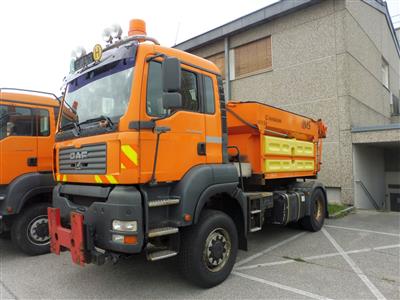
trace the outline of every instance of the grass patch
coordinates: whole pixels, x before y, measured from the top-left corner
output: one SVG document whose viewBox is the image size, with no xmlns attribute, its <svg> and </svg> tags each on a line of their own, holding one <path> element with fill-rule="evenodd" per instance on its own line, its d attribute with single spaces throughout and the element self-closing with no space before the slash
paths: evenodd
<svg viewBox="0 0 400 300">
<path fill-rule="evenodd" d="M 332 215 L 347 208 L 348 207 L 340 204 L 328 204 L 328 209 L 329 215 Z"/>
</svg>

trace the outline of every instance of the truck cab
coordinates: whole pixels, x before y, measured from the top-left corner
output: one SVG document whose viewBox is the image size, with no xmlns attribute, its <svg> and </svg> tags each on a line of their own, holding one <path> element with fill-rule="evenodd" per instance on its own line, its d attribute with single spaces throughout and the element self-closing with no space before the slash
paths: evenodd
<svg viewBox="0 0 400 300">
<path fill-rule="evenodd" d="M 95 45 L 92 52 L 79 51 L 80 56 L 73 59 L 62 105 L 56 138 L 54 171 L 58 182 L 53 193 L 53 207 L 48 210 L 52 252 L 59 254 L 62 249 L 69 249 L 73 262 L 82 265 L 89 263 L 103 264 L 107 260 L 117 261 L 121 257 L 143 253 L 152 261 L 179 255 L 179 267 L 186 276 L 201 287 L 210 287 L 220 283 L 229 275 L 234 265 L 238 249 L 247 250 L 247 234 L 261 229 L 266 220 L 277 223 L 301 222 L 308 230 L 317 231 L 322 227 L 326 209 L 326 194 L 322 184 L 314 183 L 304 186 L 295 179 L 315 178 L 319 170 L 321 159 L 320 154 L 324 132 L 322 122 L 260 104 L 248 106 L 238 102 L 228 107 L 225 102 L 222 77 L 219 70 L 212 62 L 179 50 L 161 46 L 156 40 L 147 36 L 144 21 L 131 20 L 128 38 L 121 38 L 120 30 L 115 30 L 115 36 L 105 34 L 107 46 Z M 264 137 L 267 133 L 274 136 L 279 147 L 289 146 L 287 153 L 264 153 Z M 266 124 L 268 114 L 276 114 L 282 119 L 277 127 Z M 298 154 L 291 148 L 301 144 L 308 149 L 307 155 Z M 266 162 L 274 159 L 271 169 Z M 307 168 L 294 167 L 298 162 Z M 245 114 L 234 119 L 243 110 Z"/>
<path fill-rule="evenodd" d="M 54 183 L 52 173 L 54 137 L 59 107 L 59 102 L 56 96 L 46 93 L 16 89 L 0 89 L 0 232 L 2 236 L 11 236 L 14 243 L 24 252 L 31 255 L 49 252 L 49 240 L 47 216 L 47 208 L 51 203 L 52 190 Z"/>
</svg>

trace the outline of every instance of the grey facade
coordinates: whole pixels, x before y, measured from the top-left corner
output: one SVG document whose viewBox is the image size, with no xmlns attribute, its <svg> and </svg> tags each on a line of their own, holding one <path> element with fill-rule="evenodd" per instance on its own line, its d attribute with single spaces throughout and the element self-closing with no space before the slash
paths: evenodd
<svg viewBox="0 0 400 300">
<path fill-rule="evenodd" d="M 230 99 L 259 101 L 315 118 L 322 118 L 328 127 L 328 136 L 324 144 L 322 170 L 318 178 L 329 188 L 329 201 L 355 205 L 359 207 L 371 207 L 374 201 L 381 204 L 379 208 L 390 209 L 390 191 L 387 186 L 400 185 L 400 165 L 387 171 L 388 166 L 396 165 L 395 161 L 400 159 L 396 153 L 400 153 L 400 132 L 398 110 L 400 83 L 400 47 L 385 3 L 379 0 L 301 0 L 297 1 L 284 0 L 177 45 L 177 48 L 205 57 L 224 52 L 226 77 L 225 90 Z M 239 76 L 232 76 L 232 70 L 235 62 L 232 58 L 232 49 L 267 36 L 271 36 L 272 58 L 272 68 Z M 379 157 L 370 168 L 364 168 L 374 157 Z"/>
</svg>

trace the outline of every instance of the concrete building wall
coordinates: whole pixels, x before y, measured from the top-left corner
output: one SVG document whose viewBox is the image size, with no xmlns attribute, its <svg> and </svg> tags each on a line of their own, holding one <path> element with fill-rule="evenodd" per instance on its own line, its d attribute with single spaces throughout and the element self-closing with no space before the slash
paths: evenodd
<svg viewBox="0 0 400 300">
<path fill-rule="evenodd" d="M 330 189 L 329 194 L 334 202 L 338 200 L 350 204 L 354 204 L 353 135 L 350 128 L 374 125 L 382 125 L 391 123 L 390 98 L 392 93 L 399 96 L 400 72 L 400 60 L 384 14 L 361 0 L 326 0 L 233 35 L 195 50 L 191 52 L 204 57 L 224 51 L 225 43 L 229 43 L 229 50 L 264 37 L 271 36 L 272 42 L 272 69 L 234 78 L 230 83 L 230 98 L 236 100 L 249 100 L 262 102 L 315 118 L 322 118 L 328 127 L 328 136 L 323 145 L 323 163 L 319 178 Z M 389 63 L 389 90 L 382 84 L 382 58 Z"/>
</svg>

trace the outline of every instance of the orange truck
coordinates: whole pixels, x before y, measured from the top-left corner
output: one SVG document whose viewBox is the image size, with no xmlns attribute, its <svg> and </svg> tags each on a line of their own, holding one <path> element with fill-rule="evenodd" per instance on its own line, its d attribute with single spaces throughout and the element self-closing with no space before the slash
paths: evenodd
<svg viewBox="0 0 400 300">
<path fill-rule="evenodd" d="M 225 102 L 221 71 L 210 61 L 176 49 L 160 46 L 156 40 L 147 36 L 144 21 L 131 20 L 128 38 L 121 38 L 121 30 L 117 27 L 104 33 L 107 46 L 94 45 L 93 52 L 77 51 L 78 56 L 72 61 L 61 111 L 55 147 L 55 175 L 58 182 L 53 192 L 53 208 L 48 209 L 52 252 L 58 254 L 63 250 L 69 250 L 73 261 L 82 266 L 89 263 L 102 264 L 109 260 L 116 262 L 121 257 L 142 253 L 146 253 L 148 260 L 154 261 L 178 255 L 179 266 L 185 277 L 201 287 L 212 287 L 226 279 L 233 267 L 238 249 L 247 249 L 247 234 L 260 230 L 267 223 L 281 224 L 298 223 L 306 230 L 317 231 L 322 227 L 327 213 L 327 197 L 324 185 L 314 180 L 320 170 L 322 141 L 326 134 L 324 122 L 255 102 Z"/>
<path fill-rule="evenodd" d="M 50 240 L 48 231 L 47 208 L 51 203 L 52 190 L 55 184 L 52 173 L 54 139 L 59 106 L 59 101 L 55 95 L 41 92 L 17 89 L 2 89 L 0 91 L 0 236 L 5 237 L 10 236 L 15 244 L 24 252 L 30 255 L 42 254 L 50 251 Z"/>
</svg>

